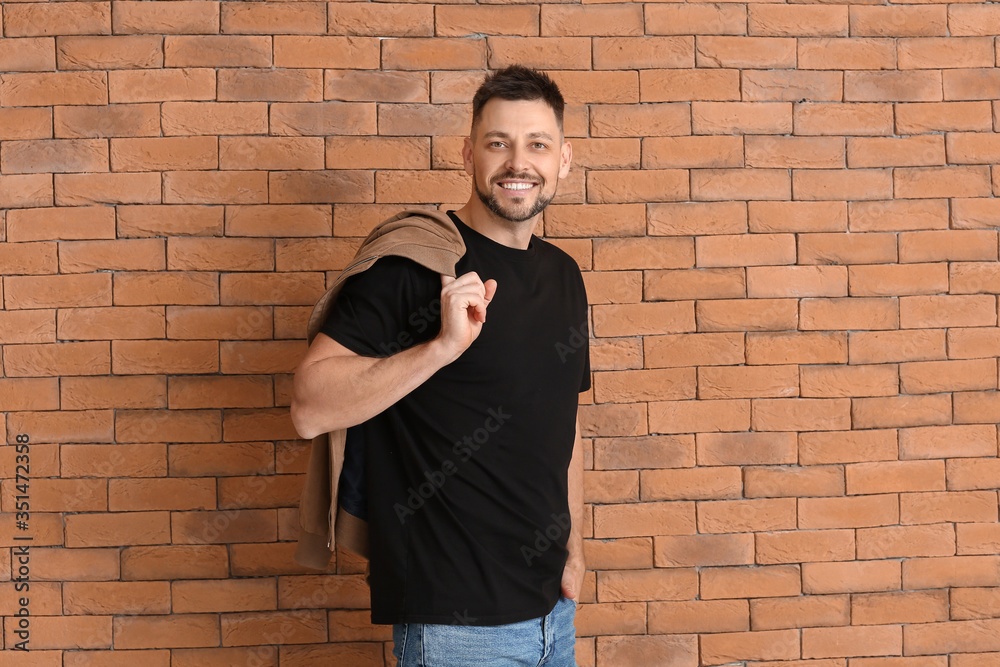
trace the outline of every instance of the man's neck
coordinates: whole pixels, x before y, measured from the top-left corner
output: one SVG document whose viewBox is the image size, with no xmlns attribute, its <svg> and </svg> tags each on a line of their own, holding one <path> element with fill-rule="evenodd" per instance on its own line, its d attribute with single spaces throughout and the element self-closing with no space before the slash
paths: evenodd
<svg viewBox="0 0 1000 667">
<path fill-rule="evenodd" d="M 470 228 L 496 242 L 506 246 L 518 249 L 527 249 L 532 235 L 542 215 L 540 214 L 531 219 L 521 222 L 514 222 L 498 217 L 489 210 L 474 196 L 461 208 L 455 211 L 456 215 Z"/>
</svg>

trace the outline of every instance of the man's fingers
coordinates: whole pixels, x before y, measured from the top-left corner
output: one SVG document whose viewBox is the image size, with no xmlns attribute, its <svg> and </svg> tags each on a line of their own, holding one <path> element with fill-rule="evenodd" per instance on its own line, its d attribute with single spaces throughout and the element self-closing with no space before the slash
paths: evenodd
<svg viewBox="0 0 1000 667">
<path fill-rule="evenodd" d="M 496 292 L 497 286 L 497 281 L 493 279 L 489 279 L 484 283 L 485 291 L 485 300 L 488 305 L 492 300 Z"/>
<path fill-rule="evenodd" d="M 454 282 L 455 282 L 456 278 L 445 274 L 440 274 L 442 287 L 446 286 Z"/>
</svg>

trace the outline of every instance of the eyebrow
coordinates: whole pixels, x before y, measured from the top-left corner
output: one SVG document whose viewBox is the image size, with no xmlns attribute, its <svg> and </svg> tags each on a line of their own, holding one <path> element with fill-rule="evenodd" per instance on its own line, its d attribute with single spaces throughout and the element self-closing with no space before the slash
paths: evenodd
<svg viewBox="0 0 1000 667">
<path fill-rule="evenodd" d="M 527 139 L 545 139 L 549 141 L 554 141 L 554 138 L 547 132 L 540 131 L 527 134 Z M 500 131 L 495 130 L 485 133 L 483 136 L 484 139 L 500 138 L 501 139 L 509 139 L 510 137 L 508 134 Z"/>
</svg>

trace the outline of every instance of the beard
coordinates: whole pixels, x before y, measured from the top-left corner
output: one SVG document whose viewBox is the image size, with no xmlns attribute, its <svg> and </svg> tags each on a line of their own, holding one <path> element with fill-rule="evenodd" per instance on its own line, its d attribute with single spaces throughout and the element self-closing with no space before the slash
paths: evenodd
<svg viewBox="0 0 1000 667">
<path fill-rule="evenodd" d="M 540 177 L 532 177 L 526 174 L 516 174 L 512 172 L 503 172 L 495 175 L 489 179 L 489 191 L 483 191 L 480 187 L 478 180 L 474 178 L 474 188 L 481 202 L 496 216 L 507 221 L 517 223 L 526 221 L 533 218 L 542 212 L 551 202 L 555 195 L 554 191 L 550 194 L 544 194 L 545 181 Z M 538 193 L 533 203 L 529 204 L 526 200 L 523 204 L 512 206 L 506 206 L 502 204 L 492 190 L 497 182 L 504 179 L 537 181 Z"/>
</svg>

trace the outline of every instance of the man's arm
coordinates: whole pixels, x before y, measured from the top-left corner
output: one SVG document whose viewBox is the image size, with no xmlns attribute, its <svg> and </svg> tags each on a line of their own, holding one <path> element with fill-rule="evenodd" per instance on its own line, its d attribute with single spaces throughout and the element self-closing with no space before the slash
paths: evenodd
<svg viewBox="0 0 1000 667">
<path fill-rule="evenodd" d="M 385 410 L 425 381 L 439 369 L 457 359 L 477 337 L 486 318 L 486 310 L 496 290 L 496 282 L 490 279 L 484 284 L 475 273 L 470 272 L 456 279 L 442 275 L 441 308 L 441 330 L 435 338 L 391 356 L 382 358 L 365 357 L 354 353 L 324 334 L 317 335 L 295 373 L 291 411 L 292 422 L 301 437 L 310 439 L 320 434 L 359 424 Z"/>
<path fill-rule="evenodd" d="M 579 422 L 577 418 L 575 440 L 568 475 L 568 501 L 571 518 L 571 529 L 567 546 L 569 552 L 562 578 L 562 592 L 564 597 L 575 600 L 581 591 L 586 570 L 583 548 L 582 528 L 584 519 L 583 470 L 583 449 Z"/>
</svg>

